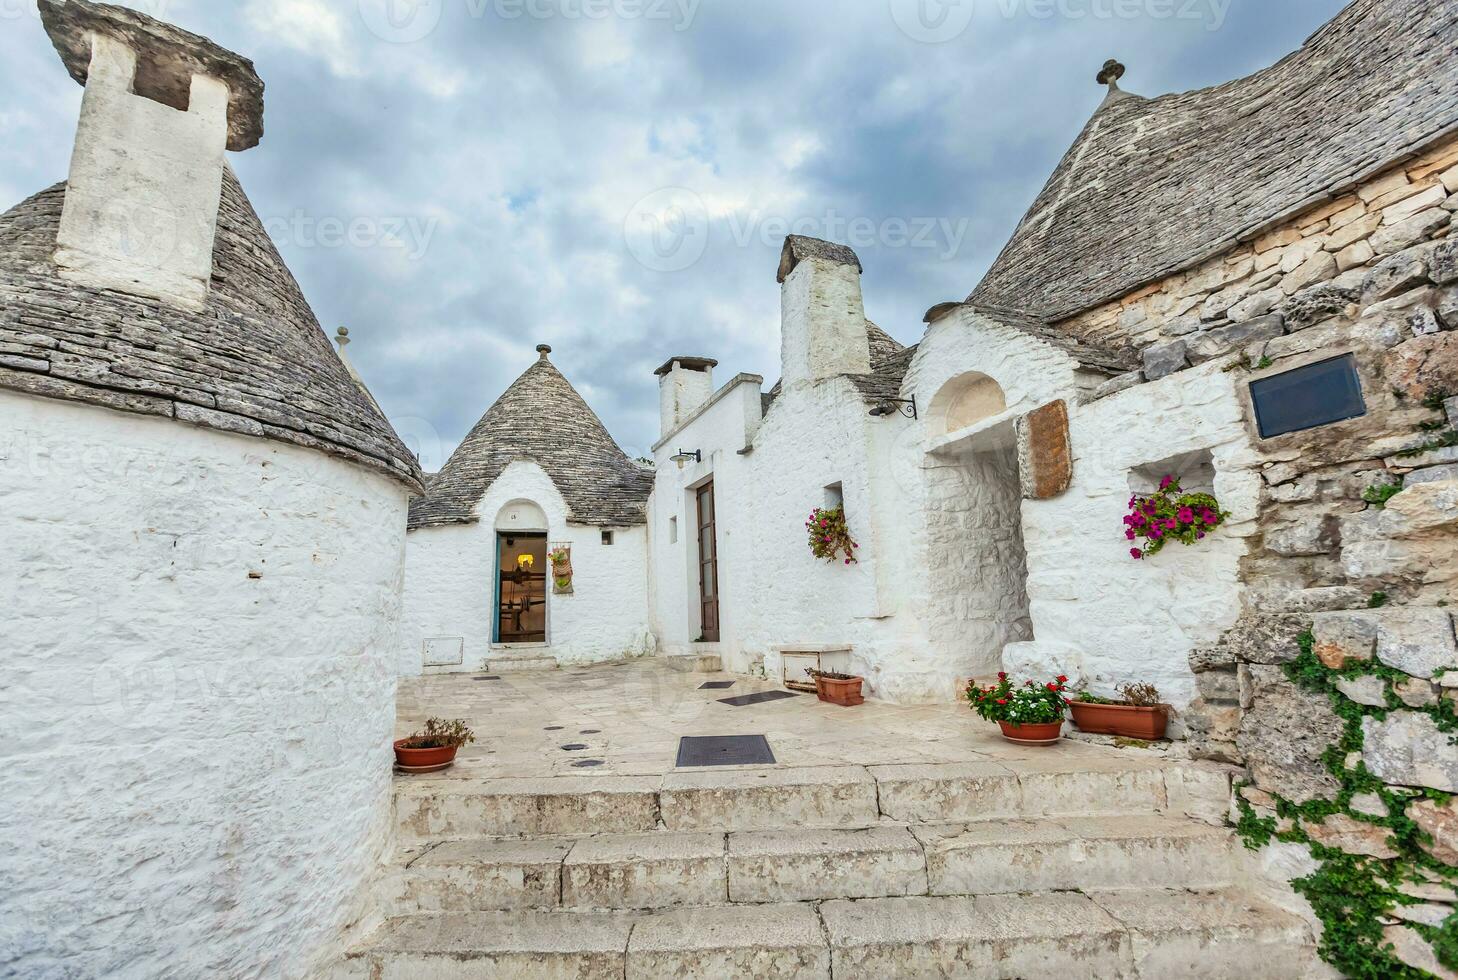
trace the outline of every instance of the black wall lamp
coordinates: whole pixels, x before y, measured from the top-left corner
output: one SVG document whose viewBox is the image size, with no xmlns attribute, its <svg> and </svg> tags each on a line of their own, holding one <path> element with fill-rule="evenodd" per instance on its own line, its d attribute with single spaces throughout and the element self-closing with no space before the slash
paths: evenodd
<svg viewBox="0 0 1458 980">
<path fill-rule="evenodd" d="M 677 463 L 679 469 L 683 468 L 685 464 L 691 461 L 699 464 L 702 460 L 701 452 L 697 450 L 691 451 L 684 451 L 680 449 L 670 458 Z"/>
<path fill-rule="evenodd" d="M 869 416 L 880 418 L 899 413 L 907 418 L 915 420 L 919 418 L 915 397 L 907 399 L 900 399 L 888 398 L 881 401 L 869 411 Z"/>
</svg>

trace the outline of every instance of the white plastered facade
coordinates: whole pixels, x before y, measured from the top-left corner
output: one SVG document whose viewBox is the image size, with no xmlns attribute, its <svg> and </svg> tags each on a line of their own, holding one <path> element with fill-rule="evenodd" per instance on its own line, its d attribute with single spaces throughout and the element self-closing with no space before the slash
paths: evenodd
<svg viewBox="0 0 1458 980">
<path fill-rule="evenodd" d="M 906 373 L 901 395 L 916 398 L 921 417 L 870 417 L 866 400 L 847 378 L 803 379 L 813 351 L 797 351 L 794 301 L 806 262 L 786 282 L 786 361 L 803 380 L 790 380 L 762 418 L 759 377 L 740 375 L 680 424 L 656 447 L 657 480 L 650 507 L 653 628 L 667 654 L 718 653 L 727 669 L 780 676 L 780 646 L 852 646 L 850 668 L 865 675 L 872 695 L 905 703 L 954 700 L 970 678 L 985 678 L 1000 669 L 1037 676 L 1067 673 L 1103 694 L 1126 681 L 1153 682 L 1177 708 L 1197 694 L 1187 655 L 1232 625 L 1242 605 L 1237 569 L 1253 526 L 1259 484 L 1239 390 L 1231 376 L 1212 368 L 1186 372 L 1084 404 L 1088 381 L 1070 355 L 1041 339 L 959 307 L 930 326 Z M 1213 475 L 1211 486 L 1233 518 L 1197 548 L 1173 545 L 1145 562 L 1132 561 L 1121 523 L 1130 497 L 1165 460 L 1178 467 L 1198 458 Z M 1023 500 L 1016 453 L 1015 420 L 1058 398 L 1069 407 L 1072 486 L 1050 500 Z M 715 483 L 721 634 L 717 644 L 699 643 L 698 550 L 692 491 L 710 479 Z M 816 561 L 807 547 L 804 519 L 839 494 L 860 549 L 854 566 Z M 702 454 L 680 468 L 671 457 L 681 449 Z"/>
<path fill-rule="evenodd" d="M 527 655 L 550 656 L 560 664 L 608 662 L 644 656 L 654 651 L 654 638 L 648 626 L 647 532 L 644 525 L 608 528 L 572 523 L 566 503 L 547 473 L 536 463 L 516 460 L 505 468 L 473 509 L 474 523 L 415 528 L 407 535 L 405 616 L 399 668 L 404 675 L 478 670 L 493 658 Z M 496 641 L 494 618 L 498 528 L 545 533 L 549 544 L 570 544 L 574 580 L 571 594 L 554 594 L 548 582 L 545 644 L 504 644 Z M 446 651 L 445 656 L 427 657 L 428 649 Z M 604 542 L 604 531 L 611 534 L 611 544 Z"/>
</svg>

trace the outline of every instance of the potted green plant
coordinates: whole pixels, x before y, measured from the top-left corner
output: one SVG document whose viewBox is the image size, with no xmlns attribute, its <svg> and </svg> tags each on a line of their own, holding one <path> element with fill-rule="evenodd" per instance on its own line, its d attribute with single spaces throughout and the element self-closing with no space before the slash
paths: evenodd
<svg viewBox="0 0 1458 980">
<path fill-rule="evenodd" d="M 462 719 L 450 720 L 430 718 L 420 730 L 393 743 L 397 767 L 404 772 L 430 772 L 446 768 L 452 764 L 460 747 L 475 741 L 474 733 Z"/>
<path fill-rule="evenodd" d="M 1153 685 L 1145 683 L 1128 683 L 1118 686 L 1119 699 L 1109 699 L 1086 693 L 1079 694 L 1070 704 L 1073 721 L 1080 731 L 1093 734 L 1106 734 L 1151 741 L 1162 739 L 1166 733 L 1169 709 L 1162 701 L 1160 693 Z"/>
<path fill-rule="evenodd" d="M 965 693 L 971 707 L 982 719 L 998 722 L 1005 739 L 1016 743 L 1031 745 L 1050 745 L 1059 742 L 1067 701 L 1064 693 L 1068 678 L 1061 675 L 1052 681 L 1040 684 L 1028 679 L 1021 685 L 1014 685 L 1006 673 L 998 673 L 998 684 L 983 688 L 975 682 L 970 683 Z"/>
<path fill-rule="evenodd" d="M 823 701 L 843 706 L 854 706 L 862 704 L 864 700 L 862 693 L 864 677 L 808 668 L 805 672 L 815 680 L 818 698 Z"/>
</svg>

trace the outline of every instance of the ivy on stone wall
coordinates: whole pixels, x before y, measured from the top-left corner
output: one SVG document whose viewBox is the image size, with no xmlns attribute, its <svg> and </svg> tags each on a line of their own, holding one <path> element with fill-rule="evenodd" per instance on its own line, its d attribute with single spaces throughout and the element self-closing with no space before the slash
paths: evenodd
<svg viewBox="0 0 1458 980">
<path fill-rule="evenodd" d="M 1325 928 L 1319 951 L 1326 961 L 1356 980 L 1416 980 L 1433 976 L 1398 959 L 1385 931 L 1401 919 L 1392 913 L 1404 907 L 1431 905 L 1432 898 L 1420 897 L 1424 889 L 1458 887 L 1458 869 L 1439 861 L 1422 848 L 1433 841 L 1406 813 L 1410 803 L 1424 798 L 1444 804 L 1452 797 L 1437 790 L 1389 786 L 1370 772 L 1361 758 L 1364 718 L 1385 719 L 1389 710 L 1425 712 L 1439 729 L 1458 738 L 1458 710 L 1446 697 L 1427 707 L 1415 708 L 1400 701 L 1392 686 L 1408 679 L 1406 674 L 1375 661 L 1356 662 L 1339 669 L 1328 668 L 1314 655 L 1312 633 L 1300 636 L 1301 655 L 1283 668 L 1291 682 L 1309 690 L 1326 693 L 1343 725 L 1342 737 L 1324 751 L 1321 761 L 1340 786 L 1335 798 L 1320 798 L 1298 804 L 1271 793 L 1252 793 L 1273 802 L 1275 816 L 1261 816 L 1249 800 L 1244 784 L 1237 793 L 1238 831 L 1248 848 L 1257 850 L 1274 840 L 1305 845 L 1319 864 L 1314 872 L 1291 883 L 1307 899 Z M 1387 832 L 1384 850 L 1396 852 L 1395 858 L 1352 853 L 1312 838 L 1311 830 L 1333 817 Z M 1436 925 L 1407 921 L 1402 923 L 1428 941 L 1443 968 L 1458 970 L 1458 916 L 1457 912 Z M 1337 681 L 1372 676 L 1382 680 L 1387 707 L 1364 705 L 1350 699 L 1337 688 Z"/>
</svg>

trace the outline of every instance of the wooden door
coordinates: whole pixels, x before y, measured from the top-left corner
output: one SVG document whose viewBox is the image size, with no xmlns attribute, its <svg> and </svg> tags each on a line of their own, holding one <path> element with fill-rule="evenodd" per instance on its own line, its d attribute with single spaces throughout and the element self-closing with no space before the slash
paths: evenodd
<svg viewBox="0 0 1458 980">
<path fill-rule="evenodd" d="M 707 642 L 718 642 L 720 638 L 719 607 L 719 590 L 715 525 L 714 488 L 711 481 L 697 491 L 697 513 L 699 568 L 699 590 L 701 611 L 702 639 Z"/>
</svg>

